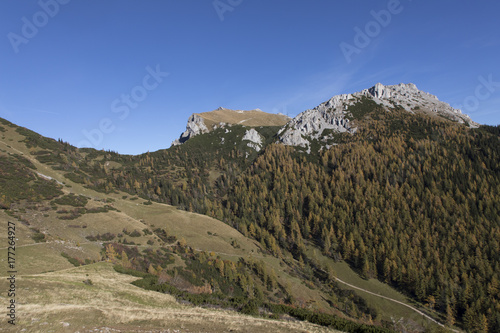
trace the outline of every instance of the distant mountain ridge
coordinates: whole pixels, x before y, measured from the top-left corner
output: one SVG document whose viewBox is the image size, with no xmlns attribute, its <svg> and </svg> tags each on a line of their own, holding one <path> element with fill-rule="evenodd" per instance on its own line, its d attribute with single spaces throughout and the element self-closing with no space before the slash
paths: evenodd
<svg viewBox="0 0 500 333">
<path fill-rule="evenodd" d="M 282 114 L 275 114 L 263 112 L 259 109 L 249 110 L 233 110 L 220 107 L 217 109 L 209 112 L 195 113 L 189 117 L 185 132 L 181 134 L 180 138 L 175 140 L 172 145 L 178 145 L 197 135 L 208 133 L 215 129 L 238 124 L 249 127 L 268 126 L 282 126 L 288 122 L 291 118 Z"/>
</svg>

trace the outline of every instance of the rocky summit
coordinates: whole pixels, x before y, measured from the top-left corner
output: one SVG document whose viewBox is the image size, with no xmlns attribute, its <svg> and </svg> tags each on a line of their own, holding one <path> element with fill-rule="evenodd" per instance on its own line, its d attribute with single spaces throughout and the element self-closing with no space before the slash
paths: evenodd
<svg viewBox="0 0 500 333">
<path fill-rule="evenodd" d="M 185 142 L 189 139 L 197 135 L 208 133 L 215 129 L 227 127 L 234 125 L 241 125 L 249 127 L 270 126 L 284 126 L 291 118 L 283 114 L 275 114 L 263 112 L 259 109 L 249 110 L 233 110 L 220 107 L 217 109 L 209 112 L 199 113 L 194 113 L 189 117 L 185 132 L 181 134 L 180 138 L 175 140 L 172 145 L 179 145 Z M 251 139 L 255 138 L 254 134 Z"/>
<path fill-rule="evenodd" d="M 211 132 L 215 129 L 239 125 L 247 127 L 272 126 L 282 126 L 277 133 L 277 143 L 303 148 L 307 153 L 311 153 L 311 143 L 316 140 L 323 146 L 327 148 L 335 144 L 337 134 L 355 134 L 363 120 L 363 114 L 358 110 L 363 109 L 379 109 L 383 112 L 393 112 L 397 110 L 403 110 L 411 114 L 421 113 L 436 116 L 474 128 L 479 126 L 476 122 L 472 121 L 469 116 L 441 101 L 436 96 L 420 90 L 413 83 L 383 86 L 380 82 L 371 87 L 355 93 L 337 95 L 316 107 L 302 112 L 293 119 L 281 114 L 273 114 L 264 112 L 258 109 L 248 111 L 219 108 L 213 111 L 193 114 L 189 117 L 185 132 L 181 134 L 180 138 L 174 141 L 171 145 L 180 145 L 194 136 Z M 248 129 L 242 141 L 250 141 L 246 144 L 259 152 L 262 147 L 262 143 L 257 131 Z"/>
<path fill-rule="evenodd" d="M 468 115 L 462 114 L 461 110 L 455 109 L 445 102 L 439 101 L 437 97 L 426 92 L 421 91 L 412 83 L 385 86 L 378 82 L 375 86 L 355 93 L 338 95 L 312 109 L 306 110 L 293 119 L 278 132 L 279 142 L 288 145 L 306 148 L 310 153 L 311 140 L 325 139 L 329 136 L 324 134 L 324 130 L 330 129 L 330 137 L 334 133 L 355 133 L 357 129 L 352 120 L 356 120 L 356 116 L 352 113 L 353 108 L 365 98 L 371 100 L 388 112 L 397 108 L 401 108 L 411 113 L 421 112 L 440 116 L 456 122 L 466 124 L 471 127 L 478 127 L 477 123 L 473 122 Z"/>
</svg>

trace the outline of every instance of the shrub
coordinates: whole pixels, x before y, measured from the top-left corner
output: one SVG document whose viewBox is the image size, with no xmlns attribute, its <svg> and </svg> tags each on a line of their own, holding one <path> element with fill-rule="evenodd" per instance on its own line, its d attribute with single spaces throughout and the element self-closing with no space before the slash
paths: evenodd
<svg viewBox="0 0 500 333">
<path fill-rule="evenodd" d="M 103 241 L 109 241 L 113 240 L 116 236 L 117 235 L 107 232 L 109 233 L 102 234 L 98 234 L 95 236 L 91 235 L 86 237 L 89 241 L 98 241 L 96 240 Z"/>
<path fill-rule="evenodd" d="M 76 267 L 80 266 L 81 264 L 79 260 L 75 258 L 70 257 L 67 253 L 63 252 L 61 252 L 61 255 L 64 257 L 72 264 Z"/>
<path fill-rule="evenodd" d="M 41 233 L 39 229 L 32 228 L 31 230 L 35 232 L 34 233 L 31 237 L 36 243 L 46 242 L 45 235 L 42 233 Z"/>
<path fill-rule="evenodd" d="M 137 230 L 135 230 L 128 235 L 131 237 L 140 237 L 141 235 L 141 233 Z"/>
<path fill-rule="evenodd" d="M 254 299 L 250 300 L 243 306 L 243 307 L 240 312 L 244 314 L 251 315 L 258 315 L 259 313 L 259 309 L 257 301 Z"/>
<path fill-rule="evenodd" d="M 74 182 L 75 183 L 84 184 L 85 182 L 84 176 L 80 174 L 78 174 L 74 172 L 72 172 L 64 174 L 64 177 Z"/>
<path fill-rule="evenodd" d="M 173 243 L 177 240 L 176 236 L 169 236 L 166 230 L 165 229 L 157 228 L 153 230 L 155 231 L 154 232 L 163 242 L 168 243 Z"/>
<path fill-rule="evenodd" d="M 84 196 L 81 195 L 77 196 L 71 193 L 72 194 L 66 195 L 65 195 L 52 201 L 52 204 L 57 203 L 55 204 L 63 205 L 67 205 L 75 207 L 84 207 L 88 202 L 88 198 Z"/>
</svg>

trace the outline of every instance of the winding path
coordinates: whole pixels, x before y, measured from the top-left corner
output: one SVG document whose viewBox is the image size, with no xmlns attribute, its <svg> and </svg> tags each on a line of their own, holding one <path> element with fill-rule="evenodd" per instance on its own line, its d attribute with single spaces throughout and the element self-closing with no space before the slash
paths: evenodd
<svg viewBox="0 0 500 333">
<path fill-rule="evenodd" d="M 417 309 L 405 303 L 391 298 L 386 296 L 380 295 L 362 288 L 356 286 L 346 282 L 336 277 L 335 276 L 335 280 L 340 283 L 352 288 L 372 295 L 398 304 L 406 307 L 421 315 L 429 320 L 442 327 L 444 327 L 456 333 L 460 333 L 460 331 L 446 327 L 445 325 L 439 322 L 428 315 Z M 15 148 L 0 140 L 0 142 L 7 146 L 9 148 L 19 153 L 23 156 L 27 158 L 32 162 L 36 164 L 40 164 L 31 156 L 25 154 L 21 151 Z M 22 247 L 42 245 L 46 245 L 53 242 L 45 242 L 41 243 L 27 244 L 16 246 L 18 247 Z M 54 179 L 52 177 L 36 172 L 39 176 L 50 179 Z M 215 252 L 216 253 L 229 256 L 235 256 L 237 255 Z M 5 248 L 0 248 L 0 250 L 8 249 L 8 247 L 3 247 Z M 86 244 L 92 242 L 85 242 L 79 244 Z M 194 249 L 197 251 L 203 251 L 198 249 Z M 254 256 L 259 257 L 258 254 Z M 63 184 L 61 183 L 56 180 L 58 183 Z M 166 246 L 172 246 L 172 244 Z M 73 269 L 72 267 L 68 269 Z"/>
<path fill-rule="evenodd" d="M 430 320 L 440 326 L 443 327 L 450 329 L 451 331 L 459 333 L 459 331 L 454 329 L 449 328 L 434 319 L 426 314 L 415 308 L 405 303 L 385 296 L 381 295 L 375 293 L 348 283 L 336 277 L 335 276 L 335 280 L 352 288 L 384 299 L 394 302 L 409 308 L 414 311 Z"/>
</svg>

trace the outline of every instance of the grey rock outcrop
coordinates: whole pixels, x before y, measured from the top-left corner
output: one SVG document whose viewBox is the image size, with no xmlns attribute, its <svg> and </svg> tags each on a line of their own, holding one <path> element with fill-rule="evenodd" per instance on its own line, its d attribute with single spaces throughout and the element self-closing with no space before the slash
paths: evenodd
<svg viewBox="0 0 500 333">
<path fill-rule="evenodd" d="M 251 141 L 247 143 L 247 146 L 254 149 L 258 152 L 261 150 L 263 142 L 262 137 L 255 129 L 251 128 L 252 129 L 247 130 L 244 135 L 242 139 L 242 141 Z"/>
<path fill-rule="evenodd" d="M 190 138 L 197 135 L 210 132 L 205 124 L 203 118 L 197 114 L 193 114 L 188 120 L 186 127 L 186 131 L 181 134 L 180 138 L 175 140 L 172 144 L 173 146 L 182 144 Z"/>
<path fill-rule="evenodd" d="M 385 86 L 378 82 L 375 86 L 357 93 L 359 95 L 363 95 L 372 98 L 378 104 L 385 106 L 389 108 L 397 106 L 404 108 L 408 112 L 414 113 L 418 110 L 424 112 L 435 113 L 448 119 L 462 124 L 466 123 L 471 127 L 476 127 L 480 126 L 476 122 L 472 121 L 468 115 L 462 113 L 461 110 L 453 108 L 447 103 L 440 101 L 436 96 L 420 90 L 413 83 Z"/>
<path fill-rule="evenodd" d="M 310 140 L 322 138 L 324 129 L 330 129 L 338 133 L 355 133 L 357 129 L 351 126 L 350 121 L 346 116 L 346 106 L 353 104 L 355 100 L 351 94 L 336 95 L 328 101 L 320 105 L 313 109 L 307 110 L 303 112 L 293 119 L 278 132 L 280 142 L 287 145 L 297 146 L 305 148 L 310 152 Z"/>
<path fill-rule="evenodd" d="M 396 107 L 400 107 L 411 113 L 420 112 L 434 113 L 456 122 L 466 123 L 471 127 L 478 127 L 477 123 L 473 122 L 468 115 L 462 114 L 461 110 L 452 108 L 449 104 L 439 101 L 437 97 L 428 93 L 419 90 L 414 83 L 385 86 L 379 83 L 372 87 L 353 94 L 344 94 L 335 96 L 315 108 L 303 112 L 289 122 L 278 132 L 279 142 L 284 144 L 306 148 L 310 153 L 311 140 L 327 141 L 332 135 L 324 135 L 324 130 L 329 129 L 334 133 L 354 133 L 358 130 L 349 119 L 351 115 L 349 108 L 358 102 L 362 96 L 372 99 L 376 103 L 382 106 L 386 111 Z"/>
</svg>

